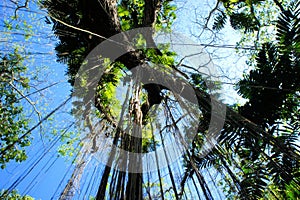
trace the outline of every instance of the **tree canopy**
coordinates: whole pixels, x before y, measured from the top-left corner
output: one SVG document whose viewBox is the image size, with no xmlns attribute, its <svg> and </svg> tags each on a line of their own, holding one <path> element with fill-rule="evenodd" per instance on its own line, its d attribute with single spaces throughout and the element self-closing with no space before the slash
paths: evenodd
<svg viewBox="0 0 300 200">
<path fill-rule="evenodd" d="M 63 186 L 58 186 L 59 199 L 90 198 L 82 195 L 84 192 L 94 199 L 292 199 L 300 198 L 299 122 L 300 58 L 300 1 L 257 0 L 235 1 L 216 1 L 215 7 L 210 9 L 201 27 L 217 36 L 220 31 L 231 28 L 241 33 L 241 39 L 236 46 L 237 51 L 245 50 L 244 46 L 250 43 L 252 47 L 248 57 L 249 70 L 234 84 L 236 90 L 247 102 L 243 104 L 226 105 L 221 99 L 221 91 L 224 81 L 214 74 L 211 58 L 201 51 L 206 48 L 190 47 L 186 38 L 176 35 L 173 24 L 180 9 L 180 1 L 160 0 L 147 1 L 141 0 L 90 0 L 44 0 L 39 6 L 47 11 L 46 22 L 50 24 L 59 42 L 55 46 L 57 61 L 66 64 L 66 74 L 71 87 L 73 103 L 70 113 L 74 120 L 74 130 L 65 129 L 57 139 L 62 141 L 59 151 L 62 155 L 69 155 L 73 166 Z M 16 51 L 1 57 L 0 81 L 1 151 L 0 163 L 4 167 L 9 160 L 22 161 L 26 159 L 25 146 L 29 146 L 32 140 L 29 135 L 34 129 L 28 127 L 26 116 L 22 115 L 22 104 L 18 100 L 25 97 L 22 90 L 30 89 L 29 80 L 23 76 L 27 69 L 22 64 L 23 60 Z M 15 186 L 17 181 L 0 195 L 5 198 L 16 195 Z M 39 120 L 38 126 L 61 108 L 67 101 Z M 158 42 L 160 35 L 172 36 L 170 40 Z M 204 59 L 204 64 L 198 64 L 198 58 Z M 227 63 L 228 67 L 237 67 L 232 63 Z"/>
</svg>

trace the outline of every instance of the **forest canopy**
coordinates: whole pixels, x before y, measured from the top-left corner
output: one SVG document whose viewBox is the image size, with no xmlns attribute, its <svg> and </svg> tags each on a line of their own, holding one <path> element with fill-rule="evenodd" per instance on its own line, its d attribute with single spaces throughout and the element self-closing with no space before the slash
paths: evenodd
<svg viewBox="0 0 300 200">
<path fill-rule="evenodd" d="M 55 0 L 33 1 L 27 0 L 23 2 L 10 2 L 12 10 L 9 20 L 4 20 L 2 33 L 18 33 L 25 36 L 6 41 L 9 51 L 1 51 L 0 64 L 0 131 L 0 165 L 5 170 L 14 161 L 17 171 L 27 161 L 29 167 L 7 182 L 0 195 L 5 199 L 30 199 L 31 191 L 39 182 L 41 174 L 30 174 L 44 160 L 49 156 L 57 158 L 66 157 L 65 161 L 70 167 L 65 171 L 62 179 L 56 178 L 56 187 L 52 199 L 233 199 L 298 199 L 300 195 L 299 131 L 300 63 L 300 1 L 258 0 L 219 0 L 198 6 L 204 6 L 207 12 L 193 7 L 193 3 L 188 1 L 156 0 L 151 1 L 139 0 Z M 42 92 L 59 83 L 47 83 L 52 71 L 45 76 L 46 68 L 39 70 L 28 64 L 31 54 L 19 47 L 20 42 L 28 43 L 36 30 L 25 23 L 20 24 L 19 13 L 23 11 L 34 12 L 29 5 L 34 3 L 37 15 L 41 15 L 44 23 L 52 29 L 56 41 L 51 47 L 56 55 L 56 61 L 50 60 L 49 68 L 61 62 L 67 76 L 61 76 L 68 84 L 68 94 L 64 100 L 39 105 L 32 100 L 44 102 Z M 229 58 L 222 67 L 214 63 L 223 56 L 208 48 L 233 49 L 235 58 L 244 58 L 247 68 L 239 79 L 229 83 L 226 70 L 240 68 Z M 226 103 L 222 94 L 227 84 L 232 85 L 244 103 Z M 236 45 L 219 45 L 223 32 L 239 36 Z M 196 26 L 188 37 L 187 22 L 176 24 L 177 20 L 191 16 L 196 18 L 186 20 Z M 45 164 L 39 171 L 45 173 L 56 165 Z M 182 16 L 184 9 L 193 10 L 195 15 Z M 55 99 L 62 87 L 58 87 L 51 96 Z M 29 161 L 34 154 L 38 155 L 35 160 Z M 45 113 L 37 110 L 46 106 Z M 62 111 L 63 107 L 69 107 L 69 111 Z M 40 58 L 41 54 L 35 54 L 36 58 Z M 37 45 L 33 46 L 36 50 L 40 50 Z M 37 152 L 41 145 L 42 151 Z"/>
</svg>

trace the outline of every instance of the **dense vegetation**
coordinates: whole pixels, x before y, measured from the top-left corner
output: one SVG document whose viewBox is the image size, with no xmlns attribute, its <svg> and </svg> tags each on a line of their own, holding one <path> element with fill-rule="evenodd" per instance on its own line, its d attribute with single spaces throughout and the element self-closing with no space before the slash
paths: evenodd
<svg viewBox="0 0 300 200">
<path fill-rule="evenodd" d="M 104 155 L 106 162 L 105 166 L 96 165 L 94 172 L 101 168 L 89 186 L 93 184 L 92 192 L 96 199 L 213 199 L 217 198 L 240 199 L 296 199 L 300 197 L 299 123 L 300 59 L 300 1 L 266 1 L 262 0 L 230 1 L 217 1 L 216 8 L 211 11 L 203 28 L 210 28 L 216 34 L 225 28 L 228 18 L 230 27 L 241 32 L 243 37 L 237 48 L 253 41 L 253 47 L 248 62 L 252 68 L 235 85 L 237 92 L 248 101 L 243 105 L 226 105 L 218 99 L 222 81 L 216 81 L 206 74 L 201 74 L 197 67 L 186 61 L 167 44 L 156 44 L 154 36 L 157 31 L 172 33 L 172 26 L 176 16 L 176 1 L 162 0 L 149 1 L 137 0 L 112 1 L 108 0 L 93 1 L 75 0 L 45 0 L 41 6 L 47 10 L 48 15 L 47 22 L 53 24 L 53 30 L 59 41 L 55 48 L 59 62 L 67 64 L 68 81 L 71 85 L 74 97 L 72 114 L 76 120 L 76 129 L 84 136 L 80 137 L 70 134 L 67 145 L 73 145 L 71 157 L 75 156 L 75 168 L 60 195 L 60 199 L 78 198 L 75 191 L 81 187 L 83 174 L 87 171 L 91 157 Z M 0 163 L 4 168 L 6 163 L 12 159 L 22 161 L 27 158 L 23 147 L 30 145 L 29 130 L 17 97 L 22 94 L 19 90 L 29 88 L 28 79 L 21 77 L 25 69 L 22 64 L 22 60 L 16 51 L 12 54 L 2 57 L 0 73 L 1 95 L 0 102 L 1 128 L 1 152 Z M 109 42 L 111 48 L 121 49 L 125 54 L 115 59 L 108 51 L 98 51 L 96 56 L 89 53 L 103 41 Z M 152 164 L 156 171 L 142 171 L 146 166 L 141 153 L 156 152 Z M 150 27 L 146 32 L 138 31 L 131 35 L 122 34 L 118 41 L 111 41 L 110 37 L 132 29 Z M 182 156 L 172 163 L 170 152 L 166 143 L 171 141 L 173 152 L 183 147 Z M 102 148 L 106 141 L 127 152 L 120 153 L 114 149 L 107 153 Z M 149 81 L 163 75 L 165 81 L 159 83 Z M 98 72 L 93 69 L 100 69 L 102 75 L 99 81 L 93 79 Z M 167 165 L 160 168 L 161 161 L 158 156 L 165 158 Z M 262 10 L 269 8 L 274 11 L 264 16 Z M 134 70 L 146 68 L 142 75 Z M 15 195 L 16 191 L 10 194 L 6 191 L 1 196 Z M 163 148 L 161 156 L 156 153 L 158 148 Z M 195 99 L 191 98 L 190 90 L 194 92 Z M 125 91 L 120 99 L 120 88 Z M 129 153 L 136 153 L 140 156 L 133 156 Z M 211 173 L 215 174 L 215 178 L 209 177 Z M 90 96 L 90 91 L 94 92 L 94 97 Z M 271 21 L 270 16 L 277 20 L 267 23 Z"/>
</svg>

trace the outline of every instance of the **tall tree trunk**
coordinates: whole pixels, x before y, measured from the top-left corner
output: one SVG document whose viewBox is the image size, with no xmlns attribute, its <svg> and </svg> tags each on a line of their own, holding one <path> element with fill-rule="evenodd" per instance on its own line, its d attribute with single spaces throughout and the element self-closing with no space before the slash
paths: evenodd
<svg viewBox="0 0 300 200">
<path fill-rule="evenodd" d="M 128 172 L 128 180 L 126 188 L 126 199 L 138 199 L 136 200 L 142 199 L 142 184 L 143 174 L 141 173 L 142 169 L 142 159 L 141 155 L 142 151 L 142 128 L 143 114 L 141 110 L 140 100 L 142 88 L 138 80 L 134 87 L 133 96 L 131 100 L 131 105 L 130 112 L 133 116 L 133 126 L 132 133 L 130 141 L 130 152 L 132 152 L 135 154 L 130 154 L 128 162 L 128 167 L 130 171 L 136 168 L 138 173 L 134 173 Z"/>
<path fill-rule="evenodd" d="M 69 178 L 68 182 L 60 196 L 59 200 L 72 200 L 76 193 L 76 190 L 79 190 L 81 178 L 85 168 L 87 165 L 89 161 L 89 159 L 88 157 L 90 156 L 89 152 L 89 148 L 84 148 L 84 152 L 82 156 L 80 158 L 78 162 L 75 167 L 75 169 L 72 174 L 70 180 Z"/>
<path fill-rule="evenodd" d="M 114 194 L 110 198 L 116 198 L 117 196 L 121 198 L 124 196 L 123 191 L 125 191 L 125 199 L 142 199 L 143 194 L 142 191 L 143 173 L 141 173 L 142 169 L 142 159 L 141 155 L 142 151 L 142 125 L 143 115 L 141 110 L 140 99 L 142 88 L 139 83 L 133 87 L 135 87 L 132 97 L 130 101 L 129 114 L 129 120 L 133 121 L 128 123 L 129 128 L 126 130 L 130 130 L 130 135 L 127 135 L 118 128 L 118 130 L 113 142 L 114 145 L 117 145 L 119 138 L 121 138 L 121 146 L 127 153 L 121 155 L 121 166 L 120 170 L 114 171 L 115 175 L 114 177 L 118 179 L 113 181 L 109 187 L 114 190 L 110 192 Z M 110 153 L 107 165 L 104 170 L 101 180 L 97 195 L 97 200 L 101 200 L 104 199 L 107 190 L 108 180 L 111 173 L 111 166 L 113 166 L 116 160 L 116 153 L 114 148 Z M 127 174 L 127 181 L 124 185 L 123 183 L 125 179 L 125 174 Z M 124 170 L 124 166 L 128 166 Z"/>
</svg>

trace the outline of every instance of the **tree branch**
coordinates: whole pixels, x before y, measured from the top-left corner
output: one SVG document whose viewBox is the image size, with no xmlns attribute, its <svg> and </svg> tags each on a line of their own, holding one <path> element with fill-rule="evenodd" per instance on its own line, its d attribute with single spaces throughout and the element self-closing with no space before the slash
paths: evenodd
<svg viewBox="0 0 300 200">
<path fill-rule="evenodd" d="M 72 98 L 70 97 L 67 99 L 61 104 L 48 114 L 43 118 L 35 125 L 29 130 L 26 132 L 24 134 L 11 144 L 6 146 L 3 150 L 0 151 L 0 156 L 2 157 L 6 151 L 7 151 L 12 148 L 13 148 L 13 146 L 17 144 L 19 141 L 23 139 L 39 126 L 46 120 L 62 107 Z"/>
<path fill-rule="evenodd" d="M 208 17 L 206 19 L 206 23 L 204 25 L 203 29 L 204 29 L 208 28 L 208 24 L 213 14 L 216 10 L 218 10 L 219 5 L 220 1 L 221 0 L 217 0 L 217 2 L 215 6 L 209 13 Z"/>
<path fill-rule="evenodd" d="M 285 13 L 286 11 L 278 0 L 274 0 L 274 2 L 280 9 L 282 13 Z"/>
</svg>

